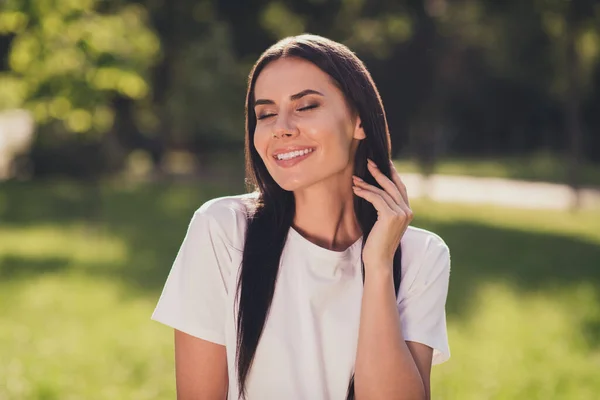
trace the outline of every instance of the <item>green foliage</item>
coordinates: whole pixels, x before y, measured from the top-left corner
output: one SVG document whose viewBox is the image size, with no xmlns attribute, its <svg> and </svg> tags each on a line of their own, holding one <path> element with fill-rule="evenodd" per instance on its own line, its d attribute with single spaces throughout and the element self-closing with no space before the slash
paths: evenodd
<svg viewBox="0 0 600 400">
<path fill-rule="evenodd" d="M 107 141 L 102 147 L 125 156 L 137 148 L 148 152 L 155 165 L 160 165 L 165 154 L 174 148 L 185 148 L 203 157 L 217 148 L 240 148 L 243 140 L 243 105 L 247 73 L 259 54 L 279 38 L 308 31 L 348 44 L 366 62 L 384 99 L 395 156 L 402 152 L 420 156 L 423 165 L 434 162 L 438 155 L 488 154 L 505 155 L 547 149 L 559 154 L 566 148 L 565 119 L 565 93 L 568 86 L 566 39 L 569 26 L 574 28 L 576 56 L 571 58 L 579 84 L 570 99 L 580 117 L 583 158 L 600 160 L 595 132 L 600 128 L 595 106 L 600 89 L 600 7 L 592 0 L 539 0 L 528 2 L 518 0 L 398 1 L 369 2 L 365 0 L 322 1 L 287 0 L 230 2 L 211 0 L 153 1 L 49 0 L 5 0 L 0 11 L 0 53 L 7 58 L 0 73 L 0 109 L 24 107 L 32 110 L 46 137 L 35 142 L 42 154 L 49 149 L 48 142 L 59 141 L 65 131 L 94 133 L 80 138 Z M 123 165 L 107 157 L 103 164 Z M 99 135 L 112 129 L 113 138 Z"/>
<path fill-rule="evenodd" d="M 571 1 L 551 0 L 541 0 L 529 2 L 515 1 L 496 2 L 483 0 L 471 2 L 458 2 L 448 7 L 447 12 L 442 19 L 442 27 L 447 34 L 458 34 L 462 41 L 484 49 L 492 67 L 500 74 L 541 85 L 546 88 L 551 88 L 550 95 L 561 95 L 566 89 L 567 84 L 565 76 L 565 45 L 568 23 L 573 25 L 578 54 L 581 64 L 579 73 L 581 81 L 588 86 L 594 70 L 598 63 L 600 52 L 600 6 L 591 0 L 575 0 Z"/>
<path fill-rule="evenodd" d="M 340 40 L 354 50 L 366 56 L 371 56 L 381 59 L 388 59 L 392 54 L 395 47 L 408 41 L 413 34 L 414 16 L 411 15 L 409 7 L 401 4 L 391 6 L 373 5 L 363 0 L 345 0 L 338 4 L 338 8 L 327 17 L 327 22 L 322 20 L 317 25 L 313 21 L 318 11 L 309 8 L 309 12 L 304 11 L 302 2 L 289 2 L 273 1 L 268 3 L 261 12 L 260 25 L 266 31 L 276 40 L 284 37 L 303 33 L 307 31 Z"/>
<path fill-rule="evenodd" d="M 274 1 L 267 4 L 262 13 L 261 22 L 264 28 L 271 33 L 278 39 L 283 37 L 301 34 L 305 32 L 306 23 L 302 17 L 292 12 L 282 2 Z"/>
<path fill-rule="evenodd" d="M 229 145 L 234 144 L 241 147 L 244 137 L 244 122 L 245 78 L 251 66 L 238 61 L 232 51 L 229 27 L 224 22 L 212 21 L 205 24 L 205 34 L 203 40 L 191 40 L 172 56 L 175 69 L 169 89 L 169 94 L 165 110 L 173 124 L 171 139 L 177 143 L 199 142 L 203 146 Z"/>
<path fill-rule="evenodd" d="M 52 120 L 63 120 L 66 130 L 73 132 L 104 132 L 111 127 L 114 114 L 110 104 L 111 97 L 118 95 L 138 100 L 149 95 L 148 70 L 156 60 L 160 49 L 159 39 L 148 25 L 146 9 L 139 5 L 127 4 L 106 14 L 97 10 L 103 2 L 96 0 L 41 0 L 27 1 L 9 0 L 0 11 L 0 33 L 14 33 L 8 59 L 10 71 L 0 74 L 0 108 L 24 106 L 32 110 L 38 122 L 46 123 Z"/>
</svg>

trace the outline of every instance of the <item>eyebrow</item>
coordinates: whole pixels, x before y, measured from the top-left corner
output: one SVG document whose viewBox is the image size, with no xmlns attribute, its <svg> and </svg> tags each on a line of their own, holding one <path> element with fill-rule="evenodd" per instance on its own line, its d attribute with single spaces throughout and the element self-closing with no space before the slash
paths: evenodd
<svg viewBox="0 0 600 400">
<path fill-rule="evenodd" d="M 294 101 L 299 99 L 307 95 L 314 94 L 319 95 L 324 97 L 324 94 L 318 91 L 311 89 L 305 89 L 305 90 L 290 96 L 290 100 Z M 274 100 L 264 99 L 257 99 L 254 103 L 254 107 L 265 104 L 274 104 Z"/>
</svg>

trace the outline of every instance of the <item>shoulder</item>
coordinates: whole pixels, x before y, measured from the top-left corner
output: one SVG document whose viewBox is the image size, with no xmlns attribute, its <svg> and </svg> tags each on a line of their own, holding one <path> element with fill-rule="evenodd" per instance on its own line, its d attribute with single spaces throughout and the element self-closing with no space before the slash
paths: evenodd
<svg viewBox="0 0 600 400">
<path fill-rule="evenodd" d="M 202 204 L 194 213 L 192 224 L 206 225 L 208 229 L 216 231 L 228 245 L 238 250 L 242 251 L 249 207 L 251 207 L 256 197 L 257 193 L 242 194 L 218 197 L 209 200 Z"/>
<path fill-rule="evenodd" d="M 449 248 L 443 239 L 437 234 L 431 231 L 413 226 L 409 226 L 403 237 L 401 242 L 403 251 L 405 251 L 413 257 L 417 257 L 426 255 L 426 253 L 435 252 L 444 252 L 449 253 Z"/>
<path fill-rule="evenodd" d="M 436 278 L 441 274 L 449 274 L 450 268 L 450 249 L 443 239 L 437 234 L 431 231 L 425 229 L 409 226 L 403 237 L 401 242 L 402 250 L 402 280 L 404 280 L 404 287 L 407 289 L 414 286 L 415 282 L 421 282 L 425 283 Z"/>
<path fill-rule="evenodd" d="M 245 217 L 247 212 L 248 206 L 255 199 L 257 195 L 256 193 L 245 193 L 247 194 L 242 194 L 218 197 L 209 200 L 204 203 L 197 209 L 195 213 L 209 216 L 219 221 L 227 219 L 237 215 Z"/>
</svg>

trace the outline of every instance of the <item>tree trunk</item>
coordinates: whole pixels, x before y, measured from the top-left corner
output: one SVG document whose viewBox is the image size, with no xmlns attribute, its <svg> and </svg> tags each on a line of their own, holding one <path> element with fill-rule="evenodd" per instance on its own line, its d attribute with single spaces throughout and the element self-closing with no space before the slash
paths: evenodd
<svg viewBox="0 0 600 400">
<path fill-rule="evenodd" d="M 582 126 L 580 106 L 580 88 L 578 79 L 579 59 L 575 45 L 576 36 L 575 33 L 575 24 L 572 18 L 568 18 L 566 30 L 566 67 L 567 83 L 565 103 L 565 108 L 566 126 L 569 148 L 567 166 L 567 182 L 573 191 L 573 197 L 572 210 L 578 209 L 580 205 L 580 168 L 582 152 Z"/>
<path fill-rule="evenodd" d="M 159 117 L 159 124 L 158 131 L 154 139 L 155 142 L 150 151 L 154 166 L 153 176 L 158 177 L 163 176 L 162 162 L 168 146 L 168 139 L 172 134 L 172 123 L 168 105 L 169 93 L 172 88 L 173 68 L 176 61 L 177 54 L 181 44 L 181 38 L 179 34 L 177 1 L 167 1 L 164 6 L 154 12 L 153 21 L 159 35 L 162 39 L 162 51 L 163 55 L 162 59 L 154 69 L 152 79 L 153 95 L 153 99 L 158 111 Z"/>
</svg>

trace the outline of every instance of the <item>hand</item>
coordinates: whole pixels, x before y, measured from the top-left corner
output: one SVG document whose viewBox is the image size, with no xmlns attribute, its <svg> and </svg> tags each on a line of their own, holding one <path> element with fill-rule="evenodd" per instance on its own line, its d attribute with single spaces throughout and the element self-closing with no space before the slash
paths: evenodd
<svg viewBox="0 0 600 400">
<path fill-rule="evenodd" d="M 409 206 L 406 188 L 395 168 L 390 160 L 390 165 L 392 180 L 380 171 L 372 160 L 368 159 L 368 170 L 383 189 L 369 184 L 358 177 L 353 175 L 354 184 L 353 189 L 355 194 L 373 204 L 378 214 L 377 220 L 369 234 L 363 250 L 362 258 L 365 265 L 365 274 L 368 269 L 392 269 L 394 255 L 403 235 L 413 218 L 413 213 Z"/>
</svg>

